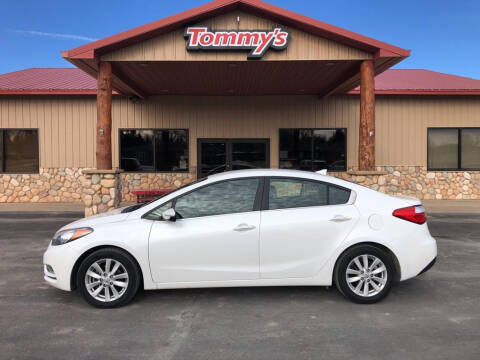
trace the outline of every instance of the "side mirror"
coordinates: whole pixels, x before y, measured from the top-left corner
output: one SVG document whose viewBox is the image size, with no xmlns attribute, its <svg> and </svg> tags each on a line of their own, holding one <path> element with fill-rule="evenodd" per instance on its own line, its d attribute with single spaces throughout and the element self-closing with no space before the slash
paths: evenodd
<svg viewBox="0 0 480 360">
<path fill-rule="evenodd" d="M 161 216 L 163 220 L 168 221 L 176 222 L 176 213 L 174 209 L 172 208 L 169 209 L 163 212 Z"/>
</svg>

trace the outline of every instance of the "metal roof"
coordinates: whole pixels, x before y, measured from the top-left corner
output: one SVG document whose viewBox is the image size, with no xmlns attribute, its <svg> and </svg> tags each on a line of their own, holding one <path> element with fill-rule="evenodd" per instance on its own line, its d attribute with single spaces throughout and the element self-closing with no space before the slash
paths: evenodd
<svg viewBox="0 0 480 360">
<path fill-rule="evenodd" d="M 9 95 L 96 95 L 97 80 L 78 68 L 31 68 L 0 75 L 0 94 Z M 376 94 L 395 95 L 480 95 L 480 80 L 421 69 L 389 69 L 375 78 Z M 351 94 L 360 93 L 358 88 L 350 92 Z"/>
<path fill-rule="evenodd" d="M 96 95 L 97 84 L 97 80 L 78 68 L 30 68 L 23 70 L 17 71 L 0 75 L 0 94 L 4 94 L 13 95 L 17 94 L 22 95 L 80 95 Z"/>
<path fill-rule="evenodd" d="M 376 94 L 393 95 L 480 95 L 480 80 L 422 69 L 390 69 L 379 75 L 375 79 L 375 88 Z M 359 87 L 349 93 L 359 93 Z"/>
</svg>

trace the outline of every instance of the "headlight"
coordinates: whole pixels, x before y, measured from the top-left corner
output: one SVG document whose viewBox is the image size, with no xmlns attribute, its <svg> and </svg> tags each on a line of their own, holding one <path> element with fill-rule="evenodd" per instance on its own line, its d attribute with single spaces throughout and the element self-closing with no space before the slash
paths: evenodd
<svg viewBox="0 0 480 360">
<path fill-rule="evenodd" d="M 61 231 L 56 233 L 53 238 L 52 241 L 52 246 L 62 245 L 71 241 L 76 240 L 89 234 L 93 232 L 93 229 L 89 227 L 83 227 L 85 228 L 80 228 Z"/>
</svg>

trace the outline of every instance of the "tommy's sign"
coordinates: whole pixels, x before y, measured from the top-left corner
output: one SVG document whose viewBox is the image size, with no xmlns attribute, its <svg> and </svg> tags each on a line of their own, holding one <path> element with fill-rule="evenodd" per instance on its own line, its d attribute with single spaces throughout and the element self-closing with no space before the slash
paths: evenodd
<svg viewBox="0 0 480 360">
<path fill-rule="evenodd" d="M 191 51 L 206 50 L 220 51 L 223 50 L 251 50 L 248 59 L 259 59 L 263 57 L 266 51 L 270 49 L 277 50 L 283 50 L 288 46 L 289 38 L 289 33 L 280 27 L 276 27 L 271 30 L 253 30 L 223 31 L 211 31 L 207 26 L 197 26 L 195 27 L 186 27 L 184 35 L 187 41 L 187 50 Z"/>
</svg>

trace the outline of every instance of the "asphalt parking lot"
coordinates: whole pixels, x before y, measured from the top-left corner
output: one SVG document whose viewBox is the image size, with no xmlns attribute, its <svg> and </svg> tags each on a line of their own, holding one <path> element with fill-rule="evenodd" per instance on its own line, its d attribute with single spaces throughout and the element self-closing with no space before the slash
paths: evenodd
<svg viewBox="0 0 480 360">
<path fill-rule="evenodd" d="M 50 287 L 43 282 L 42 255 L 53 233 L 60 227 L 75 218 L 57 214 L 25 214 L 3 213 L 0 218 L 0 359 L 286 359 L 478 359 L 480 352 L 480 215 L 434 215 L 429 218 L 430 232 L 438 239 L 439 257 L 436 266 L 421 277 L 396 285 L 387 299 L 379 304 L 363 306 L 349 303 L 335 289 L 315 288 L 251 288 L 176 290 L 143 292 L 127 307 L 111 310 L 99 310 L 91 307 L 76 293 L 67 293 Z"/>
</svg>

